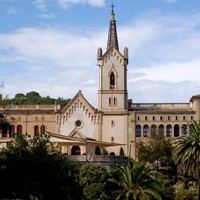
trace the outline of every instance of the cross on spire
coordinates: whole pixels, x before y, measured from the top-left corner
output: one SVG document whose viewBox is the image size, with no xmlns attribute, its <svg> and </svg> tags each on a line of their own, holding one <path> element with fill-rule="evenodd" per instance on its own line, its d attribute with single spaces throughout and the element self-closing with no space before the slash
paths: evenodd
<svg viewBox="0 0 200 200">
<path fill-rule="evenodd" d="M 112 0 L 112 4 L 111 6 L 112 10 L 111 12 L 110 23 L 108 37 L 107 46 L 107 50 L 111 48 L 112 47 L 114 47 L 119 50 L 118 41 L 117 32 L 116 23 L 114 11 L 114 5 Z"/>
<path fill-rule="evenodd" d="M 114 6 L 115 8 L 113 1 L 112 2 L 112 6 L 111 4 L 112 10 L 112 15 L 114 12 Z"/>
</svg>

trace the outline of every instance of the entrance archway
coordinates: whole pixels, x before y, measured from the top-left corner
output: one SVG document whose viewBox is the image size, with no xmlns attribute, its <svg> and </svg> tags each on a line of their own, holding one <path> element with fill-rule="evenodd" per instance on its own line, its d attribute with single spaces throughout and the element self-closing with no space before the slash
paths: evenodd
<svg viewBox="0 0 200 200">
<path fill-rule="evenodd" d="M 73 146 L 71 150 L 71 155 L 81 155 L 81 150 L 79 146 Z"/>
</svg>

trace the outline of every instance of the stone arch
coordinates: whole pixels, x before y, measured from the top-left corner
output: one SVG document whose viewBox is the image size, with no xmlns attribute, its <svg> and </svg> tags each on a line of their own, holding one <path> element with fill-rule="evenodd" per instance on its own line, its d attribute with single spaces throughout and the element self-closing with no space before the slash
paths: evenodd
<svg viewBox="0 0 200 200">
<path fill-rule="evenodd" d="M 167 137 L 171 137 L 172 135 L 172 128 L 171 124 L 168 124 L 166 127 L 166 135 Z"/>
<path fill-rule="evenodd" d="M 185 124 L 183 124 L 181 128 L 181 134 L 182 136 L 187 135 L 187 125 Z"/>
<path fill-rule="evenodd" d="M 34 136 L 38 136 L 39 134 L 39 129 L 38 125 L 35 125 L 34 128 Z"/>
<path fill-rule="evenodd" d="M 154 124 L 152 125 L 151 126 L 151 134 L 155 134 L 156 132 L 156 125 Z"/>
<path fill-rule="evenodd" d="M 180 134 L 179 135 L 180 128 L 178 124 L 177 123 L 174 127 L 174 137 L 178 137 Z"/>
<path fill-rule="evenodd" d="M 143 127 L 143 137 L 148 137 L 149 135 L 149 127 L 146 123 Z"/>
<path fill-rule="evenodd" d="M 160 124 L 158 128 L 158 131 L 159 133 L 164 135 L 164 125 L 162 124 Z"/>
<path fill-rule="evenodd" d="M 135 131 L 136 133 L 136 137 L 141 137 L 141 125 L 136 125 Z"/>
<path fill-rule="evenodd" d="M 72 146 L 71 151 L 71 155 L 81 155 L 81 150 L 79 146 Z"/>
</svg>

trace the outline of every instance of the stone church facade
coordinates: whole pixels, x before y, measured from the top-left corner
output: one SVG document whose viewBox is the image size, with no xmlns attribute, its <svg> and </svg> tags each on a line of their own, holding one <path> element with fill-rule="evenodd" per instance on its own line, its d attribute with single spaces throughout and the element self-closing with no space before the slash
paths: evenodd
<svg viewBox="0 0 200 200">
<path fill-rule="evenodd" d="M 62 143 L 64 152 L 68 154 L 84 154 L 89 151 L 94 152 L 95 145 L 102 147 L 102 151 L 112 154 L 119 155 L 120 146 L 124 149 L 125 154 L 135 157 L 136 153 L 135 148 L 137 141 L 147 141 L 151 132 L 156 131 L 162 132 L 167 137 L 177 137 L 186 134 L 187 123 L 193 120 L 200 120 L 200 95 L 192 96 L 188 103 L 133 103 L 131 99 L 128 99 L 127 80 L 128 54 L 128 48 L 125 47 L 123 53 L 119 51 L 116 22 L 113 8 L 110 17 L 110 22 L 107 45 L 107 49 L 104 54 L 100 47 L 97 51 L 97 56 L 99 72 L 98 75 L 98 106 L 96 110 L 79 90 L 72 100 L 61 110 L 59 105 L 24 105 L 18 106 L 12 105 L 4 107 L 0 107 L 0 119 L 2 123 L 0 123 L 0 144 L 10 139 L 15 132 L 23 134 L 28 133 L 32 135 L 44 134 L 46 132 L 56 135 L 63 139 L 70 138 L 87 141 L 92 144 L 90 148 L 85 145 L 80 145 L 76 140 L 66 143 Z"/>
</svg>

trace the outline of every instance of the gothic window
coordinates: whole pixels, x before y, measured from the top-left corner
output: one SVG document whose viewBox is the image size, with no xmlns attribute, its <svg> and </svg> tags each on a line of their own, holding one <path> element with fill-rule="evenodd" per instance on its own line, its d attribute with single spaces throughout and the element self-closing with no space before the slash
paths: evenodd
<svg viewBox="0 0 200 200">
<path fill-rule="evenodd" d="M 39 135 L 39 128 L 36 124 L 36 126 L 34 126 L 34 134 L 35 136 Z"/>
<path fill-rule="evenodd" d="M 110 89 L 115 89 L 115 76 L 113 72 L 110 74 Z"/>
</svg>

